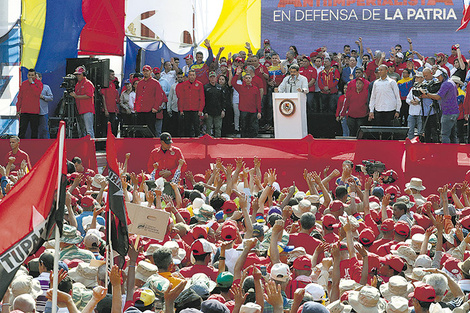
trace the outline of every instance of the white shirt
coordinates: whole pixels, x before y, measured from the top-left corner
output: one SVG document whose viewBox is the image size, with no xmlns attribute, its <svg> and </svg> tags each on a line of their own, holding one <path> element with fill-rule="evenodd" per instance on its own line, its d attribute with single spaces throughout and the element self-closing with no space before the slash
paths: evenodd
<svg viewBox="0 0 470 313">
<path fill-rule="evenodd" d="M 171 86 L 168 98 L 168 103 L 167 108 L 168 112 L 172 111 L 174 112 L 178 112 L 178 99 L 175 91 L 176 85 L 179 83 L 175 83 Z"/>
<path fill-rule="evenodd" d="M 417 97 L 413 96 L 413 90 L 410 90 L 409 94 L 407 96 L 406 101 L 409 105 L 409 115 L 415 116 L 419 116 L 423 114 L 420 112 L 422 111 L 421 102 L 420 102 L 416 105 L 411 103 L 412 100 L 421 100 Z"/>
<path fill-rule="evenodd" d="M 315 83 L 315 92 L 319 92 L 321 91 L 318 84 L 318 75 L 324 68 L 323 64 L 322 66 L 319 67 L 313 66 L 316 70 L 317 72 L 317 77 Z"/>
<path fill-rule="evenodd" d="M 297 93 L 299 88 L 301 89 L 303 93 L 308 93 L 309 88 L 308 87 L 308 81 L 306 77 L 300 74 L 296 76 L 298 77 L 294 77 L 290 75 L 285 77 L 279 86 L 279 92 L 284 93 Z"/>
<path fill-rule="evenodd" d="M 164 71 L 161 72 L 161 78 L 166 79 L 170 84 L 170 86 L 174 84 L 176 81 L 176 72 L 175 70 L 171 70 L 167 73 Z"/>
<path fill-rule="evenodd" d="M 369 107 L 371 112 L 377 111 L 380 112 L 395 111 L 399 112 L 401 107 L 401 102 L 399 90 L 396 81 L 392 79 L 387 76 L 385 79 L 378 79 L 374 82 L 371 94 Z"/>
</svg>

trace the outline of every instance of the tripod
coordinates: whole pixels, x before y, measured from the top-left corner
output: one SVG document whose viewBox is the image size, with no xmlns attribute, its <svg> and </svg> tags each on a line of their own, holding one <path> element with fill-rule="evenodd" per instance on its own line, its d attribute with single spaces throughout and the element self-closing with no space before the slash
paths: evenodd
<svg viewBox="0 0 470 313">
<path fill-rule="evenodd" d="M 63 94 L 62 100 L 62 105 L 59 114 L 60 119 L 66 121 L 66 134 L 67 138 L 74 138 L 74 133 L 74 129 L 77 130 L 75 133 L 75 137 L 79 138 L 78 135 L 77 125 L 82 130 L 82 126 L 78 118 L 78 112 L 76 107 L 75 100 L 72 96 L 71 97 L 66 89 Z"/>
</svg>

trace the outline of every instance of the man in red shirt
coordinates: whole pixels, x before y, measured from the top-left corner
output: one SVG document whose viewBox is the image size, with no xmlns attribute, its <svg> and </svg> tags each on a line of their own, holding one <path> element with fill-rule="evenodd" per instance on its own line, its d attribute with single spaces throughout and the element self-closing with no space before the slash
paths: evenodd
<svg viewBox="0 0 470 313">
<path fill-rule="evenodd" d="M 35 70 L 30 68 L 27 75 L 28 79 L 22 83 L 19 90 L 17 104 L 16 103 L 17 113 L 20 119 L 19 132 L 19 138 L 24 138 L 29 124 L 31 127 L 31 139 L 38 139 L 39 116 L 40 110 L 40 97 L 43 87 L 41 80 L 37 79 Z"/>
<path fill-rule="evenodd" d="M 339 71 L 335 68 L 331 66 L 331 59 L 325 57 L 324 62 L 324 69 L 319 73 L 318 78 L 319 87 L 321 91 L 321 100 L 323 108 L 323 112 L 336 113 L 337 101 L 338 85 L 340 77 Z"/>
<path fill-rule="evenodd" d="M 99 91 L 103 96 L 103 105 L 104 113 L 108 122 L 111 122 L 111 126 L 112 132 L 117 137 L 117 131 L 118 125 L 117 120 L 118 106 L 117 104 L 119 100 L 119 96 L 114 82 L 115 78 L 115 74 L 113 70 L 110 70 L 109 84 L 109 88 L 103 88 Z"/>
<path fill-rule="evenodd" d="M 307 254 L 312 255 L 314 254 L 315 250 L 322 242 L 314 237 L 310 236 L 310 234 L 316 226 L 315 221 L 315 216 L 312 212 L 307 212 L 302 214 L 300 220 L 301 230 L 297 233 L 290 234 L 289 239 L 289 245 L 296 247 L 304 247 Z M 317 263 L 320 263 L 323 258 L 323 252 L 318 256 Z"/>
<path fill-rule="evenodd" d="M 165 132 L 160 135 L 160 140 L 161 146 L 151 151 L 147 166 L 148 173 L 151 173 L 155 168 L 156 172 L 155 175 L 155 179 L 162 177 L 169 181 L 175 173 L 176 169 L 178 168 L 179 160 L 184 160 L 184 157 L 180 149 L 172 146 L 173 141 L 171 135 Z"/>
<path fill-rule="evenodd" d="M 77 108 L 79 116 L 78 120 L 79 124 L 80 131 L 80 137 L 85 137 L 83 136 L 89 135 L 94 139 L 94 116 L 95 112 L 94 101 L 94 94 L 95 88 L 92 82 L 86 78 L 86 69 L 84 66 L 80 66 L 75 69 L 74 75 L 76 75 L 78 81 L 75 87 L 75 92 L 71 92 L 70 95 L 75 98 Z"/>
<path fill-rule="evenodd" d="M 317 79 L 317 70 L 311 65 L 311 61 L 309 57 L 305 55 L 302 55 L 302 59 L 300 64 L 299 73 L 307 78 L 308 82 L 309 92 L 307 95 L 307 113 L 314 113 L 314 99 L 315 87 L 315 83 Z"/>
<path fill-rule="evenodd" d="M 356 136 L 357 132 L 361 126 L 367 123 L 368 113 L 367 100 L 368 100 L 369 90 L 368 89 L 370 82 L 362 77 L 363 73 L 361 68 L 356 68 L 356 79 L 354 79 L 348 83 L 348 89 L 346 93 L 346 100 L 344 110 L 345 108 L 347 119 L 347 123 L 349 130 L 351 136 Z"/>
<path fill-rule="evenodd" d="M 252 76 L 247 73 L 243 78 L 243 85 L 237 85 L 238 76 L 242 73 L 242 69 L 240 65 L 236 70 L 236 72 L 231 81 L 232 85 L 239 94 L 240 126 L 241 138 L 256 138 L 258 134 L 258 127 L 259 129 L 258 121 L 261 117 L 261 98 L 259 89 L 252 84 Z"/>
<path fill-rule="evenodd" d="M 159 82 L 151 76 L 152 74 L 152 69 L 150 65 L 145 65 L 142 70 L 143 71 L 144 79 L 138 82 L 136 90 L 136 98 L 134 106 L 137 113 L 137 124 L 146 125 L 151 132 L 154 137 L 156 133 L 156 113 L 161 111 L 163 104 L 168 101 L 166 96 Z"/>
<path fill-rule="evenodd" d="M 252 65 L 254 68 L 254 73 L 260 80 L 263 86 L 259 88 L 262 89 L 261 99 L 262 113 L 262 118 L 260 122 L 264 129 L 268 128 L 268 126 L 273 125 L 273 113 L 272 104 L 270 107 L 267 97 L 268 85 L 267 83 L 269 79 L 269 72 L 266 66 L 261 64 L 258 57 L 255 55 L 248 57 L 247 62 L 248 65 Z M 254 78 L 253 74 L 251 78 Z"/>
<path fill-rule="evenodd" d="M 178 100 L 178 109 L 184 120 L 184 135 L 187 137 L 199 137 L 200 131 L 200 125 L 199 116 L 203 116 L 203 110 L 205 105 L 204 86 L 200 81 L 196 80 L 196 73 L 192 68 L 188 73 L 188 80 L 177 85 L 175 90 Z"/>
<path fill-rule="evenodd" d="M 19 148 L 20 142 L 20 138 L 16 136 L 12 136 L 11 138 L 10 136 L 10 143 L 11 151 L 9 151 L 5 158 L 5 160 L 4 164 L 6 165 L 11 162 L 12 164 L 10 170 L 11 171 L 15 171 L 19 170 L 22 162 L 25 160 L 29 171 L 32 168 L 29 156 L 28 154 L 20 149 Z"/>
<path fill-rule="evenodd" d="M 211 260 L 212 246 L 207 240 L 203 239 L 198 239 L 192 244 L 191 248 L 191 252 L 195 260 L 195 264 L 189 267 L 185 267 L 180 270 L 181 275 L 187 278 L 191 278 L 195 274 L 199 273 L 203 273 L 207 275 L 214 283 L 217 279 L 218 274 L 218 270 L 209 265 Z"/>
</svg>

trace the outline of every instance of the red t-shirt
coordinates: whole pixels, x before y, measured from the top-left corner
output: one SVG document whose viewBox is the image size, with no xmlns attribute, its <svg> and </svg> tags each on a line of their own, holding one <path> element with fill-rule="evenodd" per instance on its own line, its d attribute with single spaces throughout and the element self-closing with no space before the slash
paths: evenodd
<svg viewBox="0 0 470 313">
<path fill-rule="evenodd" d="M 186 278 L 190 278 L 194 275 L 198 273 L 203 273 L 207 275 L 211 280 L 215 282 L 217 279 L 218 274 L 218 270 L 210 266 L 200 265 L 196 264 L 190 267 L 185 267 L 180 270 L 181 275 L 185 277 Z"/>
<path fill-rule="evenodd" d="M 20 169 L 20 166 L 23 160 L 27 160 L 26 161 L 29 171 L 32 168 L 29 156 L 28 154 L 20 149 L 18 149 L 18 153 L 14 154 L 10 150 L 6 156 L 4 165 L 6 166 L 8 163 L 8 159 L 11 157 L 15 157 L 15 162 L 12 164 L 11 171 L 16 171 Z"/>
<path fill-rule="evenodd" d="M 17 101 L 17 112 L 21 113 L 38 114 L 40 113 L 40 97 L 43 87 L 42 81 L 35 79 L 31 84 L 28 79 L 22 83 L 19 90 Z"/>
<path fill-rule="evenodd" d="M 328 243 L 331 244 L 335 243 L 339 241 L 339 236 L 333 232 L 328 234 L 327 234 L 323 236 L 324 240 Z"/>
<path fill-rule="evenodd" d="M 313 66 L 309 65 L 307 68 L 303 67 L 300 67 L 299 72 L 302 75 L 306 77 L 308 82 L 309 82 L 313 79 L 317 80 L 317 72 L 315 68 Z M 313 85 L 309 87 L 309 92 L 315 92 L 315 84 L 313 84 Z"/>
<path fill-rule="evenodd" d="M 148 166 L 148 171 L 150 174 L 153 170 L 153 164 L 158 161 L 159 165 L 155 177 L 156 179 L 160 177 L 158 172 L 165 169 L 171 171 L 172 175 L 166 179 L 171 179 L 177 168 L 179 160 L 184 158 L 180 149 L 176 147 L 172 147 L 165 152 L 160 147 L 153 149 L 150 155 L 147 166 Z M 186 167 L 186 163 L 182 168 L 183 173 Z"/>
<path fill-rule="evenodd" d="M 259 78 L 260 78 L 262 85 L 263 86 L 258 88 L 263 88 L 263 95 L 266 95 L 267 93 L 267 81 L 264 77 L 263 73 L 270 74 L 265 65 L 260 64 L 258 68 L 255 69 L 255 75 Z"/>
<path fill-rule="evenodd" d="M 377 253 L 378 250 L 382 245 L 387 244 L 392 240 L 390 239 L 382 239 L 384 238 L 380 239 L 375 241 L 374 242 L 369 249 L 369 252 L 376 253 Z"/>
<path fill-rule="evenodd" d="M 358 283 L 360 282 L 362 270 L 362 267 L 358 261 L 355 257 L 354 257 L 350 259 L 342 260 L 340 263 L 340 277 L 344 279 L 350 279 L 354 280 Z"/>
<path fill-rule="evenodd" d="M 118 113 L 118 108 L 117 104 L 118 96 L 118 92 L 116 88 L 114 83 L 110 82 L 109 87 L 107 88 L 102 88 L 100 92 L 104 97 L 106 105 L 107 111 L 110 113 Z"/>
<path fill-rule="evenodd" d="M 315 250 L 322 242 L 319 240 L 307 234 L 303 233 L 298 233 L 294 234 L 290 234 L 289 239 L 289 245 L 293 245 L 295 247 L 304 247 L 306 251 L 307 254 L 312 255 L 314 254 Z M 323 258 L 323 253 L 318 257 L 317 262 L 321 262 Z"/>
<path fill-rule="evenodd" d="M 77 110 L 79 114 L 91 113 L 95 114 L 94 98 L 94 94 L 95 88 L 92 82 L 85 77 L 75 85 L 75 91 L 76 95 L 86 95 L 90 97 L 86 99 L 76 99 Z"/>
</svg>

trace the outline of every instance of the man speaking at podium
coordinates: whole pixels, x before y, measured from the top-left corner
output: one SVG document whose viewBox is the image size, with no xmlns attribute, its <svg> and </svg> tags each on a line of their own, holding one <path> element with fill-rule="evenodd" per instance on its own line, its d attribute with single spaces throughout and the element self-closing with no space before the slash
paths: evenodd
<svg viewBox="0 0 470 313">
<path fill-rule="evenodd" d="M 309 91 L 308 82 L 307 78 L 299 73 L 299 65 L 294 64 L 289 67 L 289 71 L 290 75 L 285 77 L 282 82 L 279 86 L 279 93 L 296 93 L 298 92 L 307 94 Z"/>
</svg>

